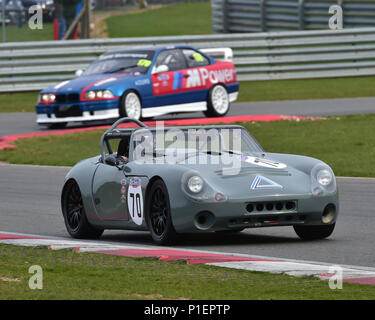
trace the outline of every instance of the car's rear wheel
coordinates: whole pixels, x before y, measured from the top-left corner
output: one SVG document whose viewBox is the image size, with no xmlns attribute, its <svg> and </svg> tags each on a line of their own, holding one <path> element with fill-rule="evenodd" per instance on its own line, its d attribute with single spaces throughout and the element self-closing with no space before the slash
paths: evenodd
<svg viewBox="0 0 375 320">
<path fill-rule="evenodd" d="M 213 86 L 209 91 L 207 105 L 207 111 L 205 111 L 205 115 L 212 117 L 217 117 L 224 116 L 229 110 L 230 105 L 228 92 L 224 86 L 220 84 Z"/>
<path fill-rule="evenodd" d="M 314 240 L 323 239 L 329 237 L 333 232 L 335 227 L 335 223 L 334 223 L 330 225 L 312 226 L 294 226 L 294 229 L 297 235 L 303 240 Z"/>
<path fill-rule="evenodd" d="M 63 215 L 67 231 L 74 238 L 99 238 L 102 234 L 104 230 L 95 228 L 88 222 L 85 210 L 83 203 L 82 196 L 78 184 L 74 180 L 70 180 L 64 188 L 62 199 L 62 207 Z"/>
<path fill-rule="evenodd" d="M 138 95 L 135 91 L 127 91 L 122 97 L 120 103 L 120 108 L 119 112 L 121 117 L 127 117 L 132 118 L 138 120 L 141 118 L 142 114 L 142 108 L 141 101 Z"/>
<path fill-rule="evenodd" d="M 163 245 L 167 244 L 171 244 L 175 242 L 177 238 L 177 234 L 173 226 L 171 215 L 169 195 L 166 187 L 163 181 L 159 179 L 154 182 L 151 187 L 148 193 L 147 200 L 147 220 L 150 232 L 153 239 L 156 243 Z"/>
</svg>

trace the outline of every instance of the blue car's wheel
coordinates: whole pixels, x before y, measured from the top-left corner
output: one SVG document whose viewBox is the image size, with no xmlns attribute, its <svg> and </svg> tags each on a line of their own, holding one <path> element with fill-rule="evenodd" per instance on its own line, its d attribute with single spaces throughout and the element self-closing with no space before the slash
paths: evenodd
<svg viewBox="0 0 375 320">
<path fill-rule="evenodd" d="M 228 93 L 226 89 L 223 85 L 219 84 L 217 84 L 210 89 L 208 94 L 207 109 L 205 112 L 206 115 L 212 117 L 217 117 L 224 116 L 229 110 L 230 105 Z"/>
<path fill-rule="evenodd" d="M 141 118 L 142 114 L 142 108 L 141 101 L 138 95 L 135 91 L 127 91 L 122 97 L 120 103 L 120 116 L 123 117 L 128 117 L 139 120 Z"/>
<path fill-rule="evenodd" d="M 167 188 L 162 180 L 156 180 L 152 185 L 149 191 L 147 198 L 147 220 L 150 232 L 153 239 L 156 243 L 161 244 L 171 244 L 176 241 L 177 235 L 172 223 L 169 198 Z"/>
<path fill-rule="evenodd" d="M 99 238 L 102 234 L 104 230 L 95 228 L 89 224 L 83 204 L 82 197 L 78 184 L 75 181 L 71 180 L 65 185 L 62 197 L 62 207 L 63 215 L 67 231 L 74 238 Z"/>
</svg>

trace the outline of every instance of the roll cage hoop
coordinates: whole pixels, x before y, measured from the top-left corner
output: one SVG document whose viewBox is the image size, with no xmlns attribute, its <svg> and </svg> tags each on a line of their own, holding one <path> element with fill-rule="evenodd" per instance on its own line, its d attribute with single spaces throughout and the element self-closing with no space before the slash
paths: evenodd
<svg viewBox="0 0 375 320">
<path fill-rule="evenodd" d="M 143 128 L 147 128 L 149 127 L 140 121 L 132 118 L 125 117 L 118 120 L 107 130 L 105 131 L 100 140 L 101 158 L 100 162 L 104 163 L 105 161 L 105 148 L 106 146 L 109 152 L 109 153 L 113 153 L 112 150 L 111 146 L 108 140 L 110 138 L 114 138 L 121 137 L 125 134 L 124 133 L 120 128 L 116 128 L 121 124 L 126 123 L 134 123 Z"/>
</svg>

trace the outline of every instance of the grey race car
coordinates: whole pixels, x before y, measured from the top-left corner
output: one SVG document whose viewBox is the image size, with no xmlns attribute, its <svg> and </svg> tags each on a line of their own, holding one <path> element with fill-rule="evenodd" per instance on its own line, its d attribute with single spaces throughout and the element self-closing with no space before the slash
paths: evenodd
<svg viewBox="0 0 375 320">
<path fill-rule="evenodd" d="M 145 126 L 142 122 L 124 117 L 115 123 L 103 135 L 100 142 L 101 155 L 84 160 L 75 165 L 68 174 L 62 192 L 62 210 L 67 230 L 73 238 L 99 238 L 105 229 L 149 230 L 154 241 L 159 244 L 172 244 L 180 233 L 207 232 L 239 232 L 246 228 L 280 226 L 293 226 L 298 236 L 303 239 L 320 239 L 330 236 L 334 229 L 339 210 L 338 203 L 338 193 L 334 174 L 330 167 L 321 161 L 309 157 L 284 154 L 266 153 L 246 129 L 240 126 L 210 126 L 154 128 Z M 126 127 L 132 122 L 140 127 Z"/>
</svg>

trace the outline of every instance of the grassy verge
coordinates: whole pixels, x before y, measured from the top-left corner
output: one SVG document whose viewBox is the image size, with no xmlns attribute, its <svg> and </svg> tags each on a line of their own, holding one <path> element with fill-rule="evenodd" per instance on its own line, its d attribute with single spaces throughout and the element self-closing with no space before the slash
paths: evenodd
<svg viewBox="0 0 375 320">
<path fill-rule="evenodd" d="M 327 282 L 312 278 L 297 278 L 288 276 L 228 269 L 216 267 L 196 265 L 189 265 L 184 263 L 162 262 L 157 260 L 116 257 L 104 255 L 81 253 L 66 250 L 58 251 L 52 251 L 41 248 L 31 248 L 0 245 L 0 299 L 242 299 L 294 299 L 375 299 L 375 292 L 371 286 L 351 284 L 345 283 L 342 290 L 330 290 Z M 43 270 L 43 290 L 30 290 L 28 284 L 31 275 L 27 272 L 32 265 L 40 265 Z"/>
<path fill-rule="evenodd" d="M 343 98 L 370 97 L 374 97 L 375 77 L 356 77 L 348 78 L 326 79 L 285 80 L 244 82 L 241 82 L 238 102 L 280 101 L 287 100 L 320 99 Z M 38 96 L 38 92 L 25 92 L 23 93 L 6 93 L 0 94 L 0 113 L 5 112 L 35 112 L 34 107 Z"/>
<path fill-rule="evenodd" d="M 375 76 L 367 77 L 353 77 L 341 78 L 319 79 L 306 79 L 284 80 L 257 81 L 249 82 L 241 82 L 240 87 L 239 102 L 245 102 L 268 101 L 294 100 L 315 99 L 349 98 L 366 97 L 374 97 L 375 93 L 373 89 L 375 85 Z"/>
<path fill-rule="evenodd" d="M 105 19 L 105 27 L 110 38 L 117 37 L 133 37 L 174 35 L 197 34 L 212 34 L 211 13 L 211 6 L 209 2 L 203 2 L 201 3 L 182 3 L 169 5 L 158 9 L 152 10 L 137 11 L 133 13 L 127 12 L 118 16 L 118 10 L 126 10 L 127 6 L 118 9 L 114 8 L 112 9 L 116 14 Z M 54 34 L 53 23 L 43 22 L 43 29 L 29 29 L 27 21 L 21 28 L 14 25 L 6 25 L 6 42 L 33 41 L 46 41 L 53 40 Z M 96 17 L 106 12 L 95 11 L 93 14 L 93 20 L 95 23 Z M 2 29 L 0 24 L 0 42 L 2 42 Z"/>
<path fill-rule="evenodd" d="M 9 42 L 34 41 L 50 41 L 54 40 L 54 31 L 53 23 L 43 23 L 43 29 L 29 29 L 27 21 L 22 27 L 18 27 L 14 25 L 6 25 L 6 41 Z M 2 43 L 2 29 L 0 25 L 0 40 Z"/>
<path fill-rule="evenodd" d="M 116 16 L 109 17 L 105 21 L 107 25 L 107 31 L 110 38 L 123 37 L 141 37 L 156 36 L 204 34 L 212 34 L 211 13 L 211 7 L 209 2 L 203 2 L 201 3 L 179 3 L 166 6 L 159 9 Z"/>
<path fill-rule="evenodd" d="M 35 112 L 35 105 L 38 98 L 39 92 L 23 92 L 19 93 L 0 93 L 0 113 L 21 112 Z"/>
<path fill-rule="evenodd" d="M 307 155 L 323 160 L 331 166 L 337 175 L 344 176 L 360 176 L 375 177 L 375 168 L 372 163 L 375 156 L 375 137 L 373 126 L 375 119 L 375 114 L 371 115 L 359 115 L 336 117 L 330 117 L 325 120 L 282 121 L 266 123 L 262 122 L 254 123 L 239 123 L 248 129 L 268 152 L 274 152 Z M 49 136 L 27 139 L 21 139 L 16 142 L 17 148 L 0 151 L 0 161 L 31 164 L 67 166 L 73 165 L 80 160 L 99 154 L 98 142 L 103 131 L 96 130 L 88 132 L 77 133 L 60 136 Z"/>
</svg>

